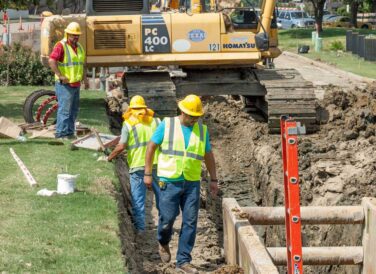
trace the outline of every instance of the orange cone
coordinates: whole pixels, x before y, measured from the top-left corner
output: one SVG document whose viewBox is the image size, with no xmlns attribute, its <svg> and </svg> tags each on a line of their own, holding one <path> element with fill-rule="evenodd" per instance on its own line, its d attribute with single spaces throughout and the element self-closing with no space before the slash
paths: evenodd
<svg viewBox="0 0 376 274">
<path fill-rule="evenodd" d="M 20 15 L 19 26 L 18 30 L 20 30 L 18 31 L 24 30 L 22 26 L 22 18 Z"/>
</svg>

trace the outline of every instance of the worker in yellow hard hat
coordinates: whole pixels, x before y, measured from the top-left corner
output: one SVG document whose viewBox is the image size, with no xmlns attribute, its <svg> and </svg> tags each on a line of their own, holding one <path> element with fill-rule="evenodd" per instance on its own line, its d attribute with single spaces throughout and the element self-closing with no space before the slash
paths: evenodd
<svg viewBox="0 0 376 274">
<path fill-rule="evenodd" d="M 55 45 L 49 57 L 49 66 L 55 74 L 55 87 L 58 105 L 56 131 L 55 136 L 58 138 L 75 138 L 75 121 L 77 117 L 79 109 L 79 101 L 81 81 L 84 80 L 85 88 L 87 88 L 88 84 L 85 71 L 85 51 L 78 41 L 81 34 L 81 30 L 80 25 L 76 22 L 71 22 L 65 29 L 65 37 Z"/>
<path fill-rule="evenodd" d="M 157 159 L 153 163 L 152 167 L 148 173 L 144 172 L 146 148 L 150 139 L 160 122 L 159 118 L 154 118 L 154 112 L 150 109 L 148 109 L 144 99 L 142 96 L 137 95 L 131 98 L 128 110 L 123 115 L 124 120 L 120 140 L 115 148 L 108 157 L 107 160 L 110 161 L 125 150 L 127 151 L 127 160 L 129 169 L 133 214 L 134 220 L 134 224 L 137 234 L 143 235 L 145 228 L 145 208 L 146 186 L 144 182 L 144 176 L 147 175 L 152 179 L 152 184 L 150 184 L 150 188 L 154 191 L 157 208 L 159 203 L 159 194 L 157 171 L 156 169 Z"/>
<path fill-rule="evenodd" d="M 211 177 L 209 188 L 212 196 L 216 197 L 218 189 L 214 155 L 211 149 L 208 130 L 200 119 L 204 113 L 201 99 L 195 95 L 189 95 L 177 104 L 182 113 L 178 117 L 165 118 L 154 133 L 148 145 L 146 153 L 145 174 L 144 182 L 149 186 L 152 182 L 150 175 L 155 157 L 158 157 L 158 170 L 160 193 L 160 202 L 159 206 L 160 214 L 158 229 L 159 253 L 162 261 L 166 263 L 170 261 L 171 257 L 169 245 L 171 239 L 173 224 L 181 208 L 182 213 L 182 223 L 176 259 L 176 265 L 178 273 L 198 273 L 197 269 L 189 263 L 193 260 L 190 255 L 194 245 L 196 233 L 200 194 L 201 164 L 203 160 Z M 160 148 L 159 156 L 154 154 Z"/>
</svg>

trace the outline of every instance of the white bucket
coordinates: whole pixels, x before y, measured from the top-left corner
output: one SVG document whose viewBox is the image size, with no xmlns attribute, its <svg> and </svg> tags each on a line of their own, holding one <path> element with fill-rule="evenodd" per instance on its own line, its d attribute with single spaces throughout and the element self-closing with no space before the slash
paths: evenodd
<svg viewBox="0 0 376 274">
<path fill-rule="evenodd" d="M 57 193 L 60 194 L 67 194 L 72 193 L 74 192 L 76 179 L 78 177 L 78 173 L 77 175 L 63 174 L 58 174 L 57 179 Z"/>
</svg>

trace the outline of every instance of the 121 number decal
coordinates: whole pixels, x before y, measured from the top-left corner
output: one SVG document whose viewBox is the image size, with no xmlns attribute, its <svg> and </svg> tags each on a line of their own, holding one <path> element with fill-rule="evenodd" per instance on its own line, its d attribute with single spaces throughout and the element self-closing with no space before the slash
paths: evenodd
<svg viewBox="0 0 376 274">
<path fill-rule="evenodd" d="M 209 51 L 219 51 L 220 49 L 220 44 L 218 43 L 212 43 L 210 44 L 209 45 Z"/>
</svg>

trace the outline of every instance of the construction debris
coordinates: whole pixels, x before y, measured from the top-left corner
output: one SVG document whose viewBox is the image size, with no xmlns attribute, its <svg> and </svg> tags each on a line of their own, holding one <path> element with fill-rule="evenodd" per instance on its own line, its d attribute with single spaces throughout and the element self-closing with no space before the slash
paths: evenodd
<svg viewBox="0 0 376 274">
<path fill-rule="evenodd" d="M 55 130 L 43 129 L 41 130 L 30 130 L 27 132 L 32 134 L 29 138 L 29 139 L 40 138 L 55 138 Z"/>
<path fill-rule="evenodd" d="M 31 134 L 32 135 L 28 138 L 30 139 L 39 138 L 55 138 L 55 135 L 56 125 L 51 125 L 47 127 L 41 123 L 39 122 L 35 122 L 37 123 L 25 123 L 18 125 L 23 131 L 25 133 Z M 80 123 L 81 122 L 76 122 L 75 127 L 76 125 L 76 135 L 79 136 L 83 136 L 89 134 L 91 131 L 89 127 Z"/>
<path fill-rule="evenodd" d="M 8 119 L 4 117 L 0 117 L 0 137 L 11 138 L 16 139 L 21 135 L 22 131 L 22 129 L 17 125 Z"/>
<path fill-rule="evenodd" d="M 26 178 L 28 182 L 32 187 L 37 185 L 37 183 L 33 176 L 32 176 L 30 172 L 19 157 L 16 154 L 12 148 L 10 148 L 10 151 L 12 155 L 15 160 Z"/>
<path fill-rule="evenodd" d="M 92 150 L 100 151 L 107 148 L 115 146 L 119 141 L 120 140 L 120 136 L 110 135 L 109 134 L 97 133 L 99 137 L 99 138 L 97 138 L 96 134 L 95 133 L 91 133 L 91 134 L 85 136 L 72 142 L 71 144 L 75 146 L 75 147 L 84 148 Z M 97 140 L 99 139 L 102 144 Z"/>
<path fill-rule="evenodd" d="M 49 197 L 57 194 L 57 191 L 55 190 L 49 190 L 45 188 L 42 189 L 37 192 L 38 197 L 39 196 L 45 196 Z"/>
</svg>

